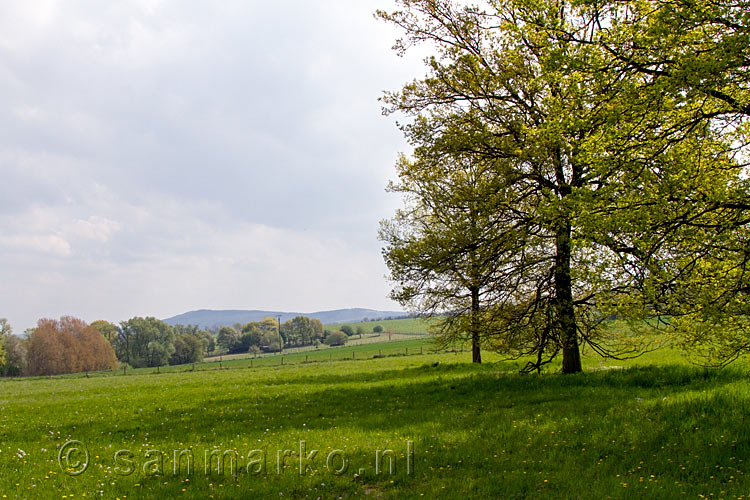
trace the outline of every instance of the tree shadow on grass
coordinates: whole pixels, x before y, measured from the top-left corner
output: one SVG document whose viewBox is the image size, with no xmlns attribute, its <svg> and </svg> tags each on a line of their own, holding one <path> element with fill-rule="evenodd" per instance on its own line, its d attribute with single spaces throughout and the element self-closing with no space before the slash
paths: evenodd
<svg viewBox="0 0 750 500">
<path fill-rule="evenodd" d="M 328 430 L 334 427 L 344 435 L 347 431 L 375 430 L 391 432 L 429 426 L 433 429 L 458 430 L 467 425 L 490 429 L 509 421 L 531 419 L 543 410 L 547 418 L 561 420 L 582 415 L 589 416 L 630 411 L 643 401 L 668 396 L 673 399 L 683 392 L 708 391 L 736 381 L 742 376 L 732 370 L 710 371 L 685 366 L 647 367 L 586 373 L 577 375 L 523 375 L 499 372 L 491 367 L 476 368 L 468 364 L 431 365 L 341 376 L 328 374 L 288 376 L 282 380 L 247 381 L 262 386 L 251 394 L 215 398 L 208 404 L 198 395 L 164 395 L 183 398 L 184 404 L 179 409 L 159 411 L 158 421 L 170 423 L 147 431 L 152 439 L 176 439 L 182 430 L 199 435 L 217 435 L 256 434 L 270 423 L 293 429 Z M 93 435 L 106 434 L 113 431 L 111 423 L 94 420 L 59 428 L 62 433 Z M 143 433 L 145 424 L 152 425 L 140 415 L 129 412 L 118 419 L 115 434 L 128 435 Z M 150 418 L 156 420 L 152 410 Z"/>
<path fill-rule="evenodd" d="M 253 446 L 278 445 L 296 449 L 296 440 L 311 436 L 309 447 L 341 446 L 362 457 L 375 457 L 375 451 L 405 438 L 415 441 L 420 487 L 440 483 L 461 492 L 471 484 L 473 498 L 576 497 L 589 490 L 591 498 L 603 498 L 627 484 L 651 487 L 626 496 L 671 498 L 674 487 L 696 495 L 712 491 L 740 492 L 744 461 L 750 461 L 750 431 L 744 420 L 750 412 L 750 394 L 745 376 L 736 370 L 709 371 L 691 366 L 651 366 L 568 375 L 523 375 L 498 371 L 498 366 L 477 367 L 469 364 L 424 366 L 342 375 L 285 374 L 283 379 L 246 380 L 258 386 L 252 394 L 217 397 L 208 402 L 197 394 L 174 388 L 183 403 L 179 408 L 154 412 L 154 408 L 146 408 L 147 418 L 128 413 L 118 420 L 116 433 L 100 419 L 59 428 L 63 435 L 95 437 L 104 436 L 113 441 L 146 432 L 155 445 L 197 445 L 184 436 L 201 436 L 205 445 L 220 445 L 240 436 Z M 233 386 L 245 380 L 230 373 Z M 369 476 L 365 481 L 371 483 L 380 478 Z M 555 491 L 544 489 L 554 483 Z M 277 437 L 265 432 L 270 427 Z"/>
</svg>

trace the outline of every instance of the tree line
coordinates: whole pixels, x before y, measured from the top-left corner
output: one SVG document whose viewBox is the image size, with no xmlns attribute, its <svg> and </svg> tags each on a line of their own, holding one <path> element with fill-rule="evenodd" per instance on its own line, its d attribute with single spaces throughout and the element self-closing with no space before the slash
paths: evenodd
<svg viewBox="0 0 750 500">
<path fill-rule="evenodd" d="M 303 316 L 298 316 L 281 324 L 274 318 L 268 317 L 260 321 L 221 327 L 218 331 L 216 339 L 217 346 L 227 353 L 245 353 L 278 352 L 284 348 L 315 346 L 322 344 L 331 345 L 342 345 L 346 343 L 349 337 L 356 333 L 361 336 L 365 330 L 360 326 L 354 329 L 348 325 L 344 325 L 338 330 L 325 329 L 321 321 L 316 319 Z M 373 331 L 382 331 L 382 327 L 376 325 Z"/>
<path fill-rule="evenodd" d="M 260 321 L 221 327 L 212 331 L 193 325 L 171 325 L 152 317 L 135 317 L 117 324 L 102 320 L 95 321 L 89 325 L 81 319 L 65 316 L 58 320 L 41 318 L 35 327 L 26 331 L 23 336 L 15 336 L 6 319 L 0 317 L 0 375 L 9 377 L 47 375 L 107 370 L 120 366 L 139 368 L 196 363 L 213 354 L 279 352 L 283 348 L 319 345 L 344 345 L 351 335 L 364 333 L 364 329 L 360 326 L 355 329 L 348 325 L 343 325 L 340 330 L 325 330 L 320 320 L 298 316 L 280 325 L 276 319 L 269 317 Z M 382 326 L 376 325 L 372 331 L 383 332 Z"/>
<path fill-rule="evenodd" d="M 198 362 L 215 350 L 214 338 L 211 333 L 196 326 L 169 325 L 153 317 L 137 317 L 121 322 L 119 326 L 106 321 L 95 321 L 89 325 L 81 319 L 65 316 L 58 320 L 50 319 L 40 319 L 35 327 L 28 330 L 21 337 L 14 335 L 6 319 L 0 317 L 0 376 L 22 376 L 53 375 L 114 369 L 118 364 L 135 368 L 164 366 Z"/>
<path fill-rule="evenodd" d="M 561 356 L 563 373 L 581 372 L 581 346 L 606 356 L 625 357 L 643 352 L 655 333 L 665 333 L 672 341 L 711 364 L 724 364 L 750 351 L 750 251 L 750 197 L 748 164 L 750 135 L 750 1 L 553 1 L 512 0 L 471 5 L 449 0 L 399 0 L 400 11 L 378 13 L 404 33 L 395 48 L 402 52 L 415 45 L 428 46 L 427 74 L 384 96 L 385 113 L 401 113 L 409 119 L 399 126 L 414 149 L 397 163 L 398 180 L 388 188 L 404 196 L 404 207 L 381 225 L 380 237 L 393 286 L 392 297 L 413 312 L 441 316 L 438 333 L 443 342 L 471 341 L 474 362 L 481 362 L 481 347 L 515 358 L 532 357 L 526 370 L 537 370 Z M 611 338 L 605 322 L 613 316 L 627 321 L 634 334 L 625 339 Z"/>
</svg>

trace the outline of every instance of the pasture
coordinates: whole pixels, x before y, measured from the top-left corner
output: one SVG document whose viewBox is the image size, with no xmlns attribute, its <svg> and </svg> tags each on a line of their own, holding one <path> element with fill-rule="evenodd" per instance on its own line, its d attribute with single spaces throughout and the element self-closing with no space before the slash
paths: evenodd
<svg viewBox="0 0 750 500">
<path fill-rule="evenodd" d="M 418 318 L 404 318 L 402 319 L 382 320 L 362 322 L 348 323 L 325 325 L 325 328 L 329 330 L 336 330 L 346 325 L 351 327 L 356 330 L 357 327 L 361 327 L 366 333 L 370 333 L 376 325 L 382 326 L 385 332 L 389 330 L 394 333 L 407 334 L 426 334 L 429 330 L 431 320 Z"/>
<path fill-rule="evenodd" d="M 304 352 L 281 360 L 270 356 L 250 366 L 249 359 L 199 365 L 195 371 L 146 369 L 94 375 L 0 381 L 0 499 L 259 498 L 393 498 L 749 498 L 750 484 L 744 476 L 750 455 L 750 430 L 744 421 L 750 412 L 750 384 L 745 363 L 718 372 L 691 366 L 671 351 L 659 351 L 630 362 L 603 362 L 587 355 L 584 374 L 564 376 L 553 372 L 520 376 L 521 362 L 500 362 L 490 354 L 482 366 L 471 365 L 468 353 L 434 353 L 425 348 L 426 339 L 417 339 L 409 356 L 397 352 L 372 359 L 379 345 L 340 348 L 341 358 L 304 359 Z"/>
</svg>

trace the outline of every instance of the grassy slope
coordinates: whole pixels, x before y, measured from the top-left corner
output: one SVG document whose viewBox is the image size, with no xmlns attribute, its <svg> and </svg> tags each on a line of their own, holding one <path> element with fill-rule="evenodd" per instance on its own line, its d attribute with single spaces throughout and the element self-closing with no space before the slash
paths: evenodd
<svg viewBox="0 0 750 500">
<path fill-rule="evenodd" d="M 343 325 L 349 325 L 355 330 L 360 325 L 366 333 L 372 332 L 374 326 L 379 325 L 383 327 L 386 331 L 389 329 L 396 333 L 423 334 L 427 333 L 429 324 L 427 320 L 416 318 L 410 318 L 406 319 L 388 320 L 351 323 L 346 323 L 325 325 L 325 328 L 332 331 L 340 329 Z"/>
<path fill-rule="evenodd" d="M 522 376 L 515 373 L 521 363 L 487 363 L 479 367 L 468 364 L 469 354 L 437 353 L 364 360 L 249 367 L 246 361 L 233 362 L 236 369 L 154 374 L 149 370 L 126 376 L 0 381 L 0 497 L 15 498 L 193 498 L 639 498 L 739 498 L 749 493 L 744 474 L 750 455 L 750 430 L 744 420 L 750 409 L 750 386 L 744 365 L 714 373 L 688 365 L 665 350 L 631 362 L 601 363 L 596 358 L 586 358 L 587 373 L 571 376 L 552 374 Z M 168 451 L 165 468 L 172 471 L 172 449 L 193 447 L 199 470 L 192 475 L 180 474 L 119 476 L 113 471 L 112 455 L 120 447 L 132 451 L 140 468 L 147 450 Z M 266 475 L 203 475 L 204 449 L 237 449 L 245 465 L 253 448 L 269 450 Z M 57 463 L 57 447 L 70 438 L 86 443 L 93 461 L 88 471 L 77 477 L 64 476 Z M 276 449 L 298 449 L 301 439 L 309 449 L 321 449 L 312 469 L 301 476 L 293 467 L 280 476 L 275 470 Z M 374 474 L 376 450 L 390 448 L 399 455 L 394 476 Z M 341 477 L 325 470 L 325 455 L 335 447 L 345 450 L 351 466 Z M 413 475 L 406 475 L 404 456 L 411 439 L 415 450 Z M 625 369 L 597 369 L 614 365 Z"/>
<path fill-rule="evenodd" d="M 222 366 L 233 367 L 250 367 L 252 358 L 252 366 L 280 365 L 282 356 L 285 364 L 317 361 L 329 361 L 370 358 L 376 355 L 388 356 L 402 354 L 414 354 L 419 351 L 429 351 L 434 350 L 432 339 L 423 335 L 399 334 L 394 334 L 392 340 L 388 342 L 388 333 L 378 334 L 365 334 L 361 340 L 356 334 L 345 345 L 332 347 L 325 345 L 285 349 L 281 355 L 277 353 L 260 354 L 256 356 L 246 353 L 211 357 L 196 365 L 197 369 L 205 367 L 212 367 L 221 360 Z M 192 367 L 183 365 L 162 368 L 167 371 L 191 371 Z M 148 369 L 144 371 L 154 371 L 154 369 Z"/>
</svg>

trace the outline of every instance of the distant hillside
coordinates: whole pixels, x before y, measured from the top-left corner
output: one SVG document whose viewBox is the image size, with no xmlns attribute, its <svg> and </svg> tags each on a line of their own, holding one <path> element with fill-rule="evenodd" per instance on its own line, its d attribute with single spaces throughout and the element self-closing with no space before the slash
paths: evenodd
<svg viewBox="0 0 750 500">
<path fill-rule="evenodd" d="M 435 320 L 416 318 L 407 318 L 387 320 L 380 320 L 369 322 L 357 322 L 345 323 L 356 331 L 357 327 L 362 327 L 366 333 L 371 333 L 374 326 L 381 326 L 386 332 L 390 330 L 394 333 L 405 334 L 427 334 L 430 330 L 430 323 Z M 341 328 L 345 324 L 337 324 L 333 325 L 323 325 L 327 328 L 332 330 Z"/>
<path fill-rule="evenodd" d="M 403 312 L 393 311 L 382 311 L 360 308 L 353 308 L 309 313 L 286 312 L 255 310 L 200 310 L 183 313 L 163 320 L 169 324 L 197 325 L 203 328 L 212 328 L 239 323 L 243 324 L 253 321 L 259 321 L 266 317 L 281 317 L 282 323 L 297 316 L 305 316 L 317 319 L 325 324 L 348 323 L 360 322 L 365 319 L 399 318 L 407 315 Z"/>
</svg>

